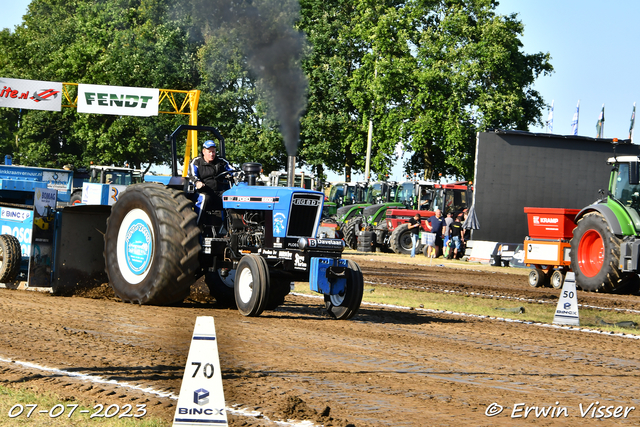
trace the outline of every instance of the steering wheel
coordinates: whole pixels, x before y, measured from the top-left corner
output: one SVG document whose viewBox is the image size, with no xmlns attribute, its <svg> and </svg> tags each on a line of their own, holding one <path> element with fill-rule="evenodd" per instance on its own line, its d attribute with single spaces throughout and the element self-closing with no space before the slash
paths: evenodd
<svg viewBox="0 0 640 427">
<path fill-rule="evenodd" d="M 234 169 L 230 170 L 226 170 L 219 174 L 213 179 L 217 179 L 222 177 L 226 175 L 230 175 L 234 173 L 238 172 L 238 170 Z"/>
</svg>

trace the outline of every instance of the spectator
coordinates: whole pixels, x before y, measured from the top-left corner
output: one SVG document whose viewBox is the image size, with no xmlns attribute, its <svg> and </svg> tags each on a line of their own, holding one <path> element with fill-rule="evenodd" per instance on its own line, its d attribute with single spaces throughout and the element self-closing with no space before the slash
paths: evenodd
<svg viewBox="0 0 640 427">
<path fill-rule="evenodd" d="M 411 258 L 415 257 L 415 254 L 418 243 L 418 239 L 421 225 L 421 217 L 419 213 L 416 213 L 413 218 L 410 219 L 409 223 L 408 228 L 411 232 L 412 247 L 411 254 Z"/>
<path fill-rule="evenodd" d="M 444 221 L 444 230 L 443 235 L 445 236 L 449 236 L 450 234 L 450 230 L 449 228 L 450 226 L 454 221 L 453 217 L 451 212 L 448 212 Z"/>
<path fill-rule="evenodd" d="M 434 246 L 428 246 L 426 255 L 429 257 L 433 257 L 438 258 L 442 252 L 443 240 L 443 236 L 444 220 L 442 217 L 442 211 L 436 208 L 435 215 L 430 217 L 427 225 L 431 233 L 435 234 Z"/>
<path fill-rule="evenodd" d="M 464 231 L 462 228 L 462 223 L 461 221 L 462 217 L 462 213 L 456 217 L 455 221 L 451 224 L 450 229 L 450 236 L 452 244 L 453 251 L 449 253 L 449 259 L 457 259 L 460 253 L 461 248 L 464 243 Z"/>
</svg>

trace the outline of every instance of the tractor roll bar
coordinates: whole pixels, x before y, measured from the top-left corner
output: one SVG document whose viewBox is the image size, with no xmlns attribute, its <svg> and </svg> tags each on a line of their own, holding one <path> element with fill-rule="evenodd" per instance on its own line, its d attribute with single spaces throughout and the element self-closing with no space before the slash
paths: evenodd
<svg viewBox="0 0 640 427">
<path fill-rule="evenodd" d="M 204 131 L 211 132 L 220 143 L 220 147 L 219 152 L 221 157 L 225 158 L 225 142 L 224 138 L 216 128 L 209 126 L 185 125 L 181 125 L 171 134 L 172 166 L 171 165 L 172 172 L 172 176 L 178 176 L 177 169 L 177 144 L 176 140 L 179 133 L 185 130 Z M 188 168 L 189 165 L 185 165 L 182 167 Z"/>
</svg>

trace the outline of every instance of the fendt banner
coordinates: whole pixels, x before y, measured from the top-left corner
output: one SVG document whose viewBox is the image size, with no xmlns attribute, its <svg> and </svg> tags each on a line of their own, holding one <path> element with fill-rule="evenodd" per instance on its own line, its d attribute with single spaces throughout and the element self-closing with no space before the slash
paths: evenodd
<svg viewBox="0 0 640 427">
<path fill-rule="evenodd" d="M 0 107 L 16 108 L 51 111 L 61 111 L 62 95 L 63 83 L 31 80 L 4 78 L 0 78 Z"/>
<path fill-rule="evenodd" d="M 78 84 L 78 100 L 77 111 L 81 113 L 88 113 L 127 116 L 137 116 L 146 117 L 158 115 L 159 93 L 158 89 L 82 84 Z"/>
</svg>

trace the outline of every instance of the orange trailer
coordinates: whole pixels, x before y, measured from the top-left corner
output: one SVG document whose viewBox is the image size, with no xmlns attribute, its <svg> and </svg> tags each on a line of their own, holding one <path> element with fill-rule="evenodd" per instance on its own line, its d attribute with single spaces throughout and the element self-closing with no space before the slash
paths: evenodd
<svg viewBox="0 0 640 427">
<path fill-rule="evenodd" d="M 529 273 L 529 284 L 534 287 L 545 286 L 548 282 L 556 289 L 562 288 L 565 275 L 570 269 L 570 242 L 573 230 L 576 226 L 574 220 L 580 209 L 548 208 L 529 208 L 525 207 L 524 211 L 527 215 L 529 236 L 524 240 L 525 256 L 524 263 L 535 268 Z"/>
</svg>

